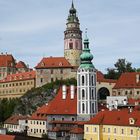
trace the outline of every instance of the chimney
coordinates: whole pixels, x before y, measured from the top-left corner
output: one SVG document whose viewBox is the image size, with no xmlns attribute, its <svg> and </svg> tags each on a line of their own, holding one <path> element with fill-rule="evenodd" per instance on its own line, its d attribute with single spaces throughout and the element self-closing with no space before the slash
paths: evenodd
<svg viewBox="0 0 140 140">
<path fill-rule="evenodd" d="M 74 99 L 75 90 L 74 85 L 71 85 L 70 88 L 70 93 L 71 99 Z"/>
<path fill-rule="evenodd" d="M 123 101 L 124 106 L 125 105 L 127 105 L 127 100 L 125 98 Z"/>
<path fill-rule="evenodd" d="M 66 99 L 67 89 L 66 85 L 63 85 L 62 88 L 62 99 Z"/>
<path fill-rule="evenodd" d="M 138 74 L 136 74 L 136 83 L 139 83 L 140 79 L 140 75 Z"/>
</svg>

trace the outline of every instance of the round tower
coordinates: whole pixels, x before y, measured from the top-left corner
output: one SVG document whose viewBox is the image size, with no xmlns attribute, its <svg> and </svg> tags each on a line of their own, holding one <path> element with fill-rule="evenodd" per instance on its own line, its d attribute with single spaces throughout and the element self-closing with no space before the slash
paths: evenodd
<svg viewBox="0 0 140 140">
<path fill-rule="evenodd" d="M 80 55 L 82 51 L 82 31 L 80 29 L 80 25 L 79 20 L 76 14 L 77 12 L 75 8 L 74 7 L 73 1 L 72 0 L 72 5 L 69 11 L 69 13 L 66 25 L 66 31 L 64 31 L 64 57 L 69 61 L 72 66 L 79 66 L 80 64 Z"/>
<path fill-rule="evenodd" d="M 78 119 L 81 120 L 88 120 L 95 115 L 98 111 L 97 99 L 96 86 L 96 70 L 92 62 L 93 56 L 90 52 L 89 45 L 89 41 L 86 34 L 86 36 L 84 40 L 84 48 L 82 53 L 80 57 L 81 61 L 81 63 L 78 69 L 77 74 L 77 109 Z"/>
</svg>

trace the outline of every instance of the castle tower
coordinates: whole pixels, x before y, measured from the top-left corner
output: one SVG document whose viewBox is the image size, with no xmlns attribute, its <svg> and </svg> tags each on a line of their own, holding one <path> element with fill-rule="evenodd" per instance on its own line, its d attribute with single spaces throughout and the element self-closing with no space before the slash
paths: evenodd
<svg viewBox="0 0 140 140">
<path fill-rule="evenodd" d="M 93 56 L 90 52 L 89 45 L 89 41 L 86 34 L 86 38 L 84 40 L 84 48 L 82 53 L 80 57 L 81 61 L 81 64 L 79 68 L 78 67 L 77 76 L 77 109 L 78 119 L 81 120 L 88 120 L 98 112 L 97 98 L 96 87 L 96 69 L 95 69 L 93 64 L 92 63 Z"/>
<path fill-rule="evenodd" d="M 69 61 L 72 66 L 76 66 L 79 67 L 80 63 L 80 55 L 82 51 L 82 31 L 80 29 L 80 25 L 79 20 L 76 14 L 76 8 L 75 10 L 74 5 L 72 1 L 72 5 L 69 11 L 69 14 L 66 25 L 66 31 L 64 31 L 64 57 Z"/>
</svg>

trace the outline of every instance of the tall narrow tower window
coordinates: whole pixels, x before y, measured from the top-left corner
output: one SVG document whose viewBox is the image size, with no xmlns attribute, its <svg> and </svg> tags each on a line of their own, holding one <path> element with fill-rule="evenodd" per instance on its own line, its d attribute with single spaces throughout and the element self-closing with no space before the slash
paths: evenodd
<svg viewBox="0 0 140 140">
<path fill-rule="evenodd" d="M 85 79 L 83 75 L 82 78 L 82 85 L 84 85 Z"/>
<path fill-rule="evenodd" d="M 82 99 L 85 99 L 85 91 L 86 90 L 82 89 Z"/>
<path fill-rule="evenodd" d="M 73 43 L 69 43 L 69 49 L 73 49 Z"/>
<path fill-rule="evenodd" d="M 93 75 L 91 79 L 92 81 L 91 82 L 93 87 L 94 83 L 94 79 Z"/>
<path fill-rule="evenodd" d="M 85 104 L 83 102 L 82 107 L 82 113 L 85 113 Z"/>
</svg>

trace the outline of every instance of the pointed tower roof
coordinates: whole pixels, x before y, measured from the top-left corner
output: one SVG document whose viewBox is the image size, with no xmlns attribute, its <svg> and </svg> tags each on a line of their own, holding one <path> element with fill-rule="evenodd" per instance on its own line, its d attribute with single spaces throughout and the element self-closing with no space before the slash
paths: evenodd
<svg viewBox="0 0 140 140">
<path fill-rule="evenodd" d="M 81 68 L 87 69 L 94 68 L 94 66 L 92 62 L 93 56 L 90 52 L 89 45 L 89 40 L 87 36 L 87 31 L 86 29 L 85 35 L 84 44 L 84 48 L 82 53 L 80 57 L 81 61 L 80 69 Z"/>
<path fill-rule="evenodd" d="M 79 20 L 76 14 L 77 11 L 76 10 L 74 6 L 73 0 L 71 6 L 71 7 L 69 11 L 69 15 L 67 21 L 68 19 L 68 23 L 74 22 L 78 22 L 79 24 Z"/>
</svg>

